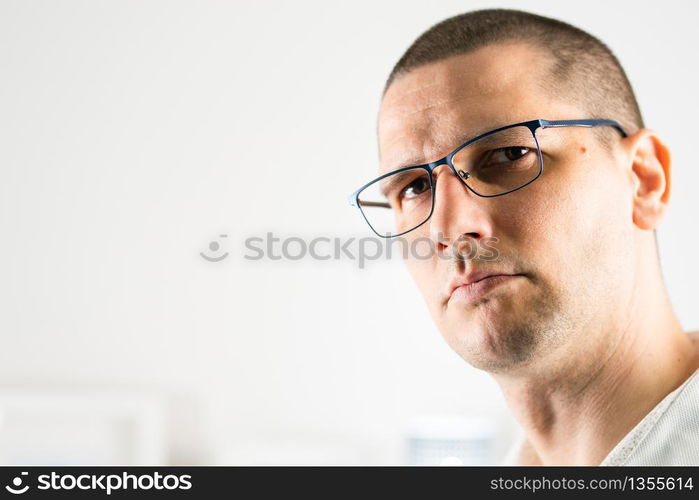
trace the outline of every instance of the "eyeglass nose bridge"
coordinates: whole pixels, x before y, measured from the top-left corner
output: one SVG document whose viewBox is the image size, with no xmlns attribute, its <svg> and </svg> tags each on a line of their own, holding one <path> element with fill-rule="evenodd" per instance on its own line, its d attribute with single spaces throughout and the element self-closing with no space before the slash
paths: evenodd
<svg viewBox="0 0 699 500">
<path fill-rule="evenodd" d="M 430 173 L 430 182 L 431 180 L 433 191 L 436 187 L 436 183 L 433 174 L 434 170 L 438 167 L 446 164 L 449 168 L 460 181 L 470 190 L 472 190 L 465 181 L 470 178 L 471 174 L 468 172 L 460 169 L 458 170 L 454 167 L 453 163 L 451 159 L 452 154 L 434 162 L 432 162 L 427 165 Z"/>
</svg>

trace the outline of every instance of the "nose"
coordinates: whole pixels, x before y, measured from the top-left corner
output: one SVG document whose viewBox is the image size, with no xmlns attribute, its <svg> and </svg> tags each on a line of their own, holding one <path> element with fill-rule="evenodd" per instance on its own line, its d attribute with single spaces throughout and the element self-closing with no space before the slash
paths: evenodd
<svg viewBox="0 0 699 500">
<path fill-rule="evenodd" d="M 469 190 L 447 165 L 437 167 L 433 172 L 434 180 L 434 206 L 432 215 L 429 221 L 430 227 L 430 237 L 440 251 L 444 251 L 457 242 L 467 238 L 478 240 L 492 235 L 492 220 L 488 206 L 489 198 L 480 197 Z"/>
</svg>

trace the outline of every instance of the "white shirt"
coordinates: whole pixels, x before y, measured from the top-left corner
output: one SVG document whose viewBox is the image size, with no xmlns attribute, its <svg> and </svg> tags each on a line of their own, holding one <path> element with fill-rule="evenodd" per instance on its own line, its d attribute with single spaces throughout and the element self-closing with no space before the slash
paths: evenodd
<svg viewBox="0 0 699 500">
<path fill-rule="evenodd" d="M 617 444 L 601 463 L 602 466 L 626 466 L 699 465 L 699 370 L 696 370 L 683 384 L 669 394 L 657 405 Z M 520 435 L 503 460 L 500 465 L 519 465 L 518 460 L 521 448 L 525 440 L 524 436 Z"/>
</svg>

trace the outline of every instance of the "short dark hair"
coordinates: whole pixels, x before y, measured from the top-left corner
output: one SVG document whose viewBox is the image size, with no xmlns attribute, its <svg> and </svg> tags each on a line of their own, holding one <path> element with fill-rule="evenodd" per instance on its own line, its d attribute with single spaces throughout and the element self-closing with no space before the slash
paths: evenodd
<svg viewBox="0 0 699 500">
<path fill-rule="evenodd" d="M 434 25 L 417 38 L 402 56 L 392 70 L 384 88 L 384 95 L 396 78 L 420 66 L 470 52 L 489 45 L 508 42 L 525 42 L 547 50 L 553 57 L 550 80 L 545 82 L 546 88 L 555 95 L 563 95 L 583 106 L 592 118 L 607 118 L 617 120 L 630 134 L 644 127 L 642 116 L 630 83 L 618 59 L 603 42 L 586 32 L 562 21 L 518 10 L 504 9 L 487 9 L 469 12 L 451 17 Z M 609 135 L 606 127 L 598 128 L 605 144 Z"/>
</svg>

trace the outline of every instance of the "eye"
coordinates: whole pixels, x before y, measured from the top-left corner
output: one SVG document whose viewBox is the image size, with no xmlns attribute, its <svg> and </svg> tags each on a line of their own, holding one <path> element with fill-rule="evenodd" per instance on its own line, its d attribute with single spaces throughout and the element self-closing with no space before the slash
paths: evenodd
<svg viewBox="0 0 699 500">
<path fill-rule="evenodd" d="M 429 180 L 425 177 L 418 177 L 412 181 L 401 190 L 399 194 L 399 199 L 404 200 L 414 198 L 430 190 L 430 185 Z"/>
<path fill-rule="evenodd" d="M 522 146 L 513 146 L 511 147 L 503 148 L 493 151 L 493 156 L 500 154 L 505 157 L 506 161 L 515 161 L 525 156 L 530 150 L 530 148 Z"/>
</svg>

